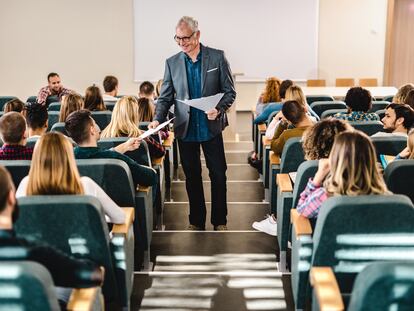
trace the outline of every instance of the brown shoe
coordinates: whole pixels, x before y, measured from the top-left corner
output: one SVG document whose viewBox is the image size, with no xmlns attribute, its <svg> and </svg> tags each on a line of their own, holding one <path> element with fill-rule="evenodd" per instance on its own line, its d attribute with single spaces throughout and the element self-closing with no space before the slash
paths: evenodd
<svg viewBox="0 0 414 311">
<path fill-rule="evenodd" d="M 204 231 L 205 229 L 194 225 L 190 224 L 187 229 L 187 230 L 192 231 Z"/>
<path fill-rule="evenodd" d="M 214 226 L 214 231 L 227 231 L 228 229 L 226 225 L 217 225 L 219 226 Z"/>
</svg>

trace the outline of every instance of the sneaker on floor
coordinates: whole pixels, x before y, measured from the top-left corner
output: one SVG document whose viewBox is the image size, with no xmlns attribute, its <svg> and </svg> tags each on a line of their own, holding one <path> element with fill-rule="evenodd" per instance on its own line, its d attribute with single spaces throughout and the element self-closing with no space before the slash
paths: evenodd
<svg viewBox="0 0 414 311">
<path fill-rule="evenodd" d="M 259 222 L 254 222 L 252 225 L 253 228 L 259 231 L 266 233 L 270 235 L 275 236 L 277 235 L 277 224 L 272 215 L 267 215 L 267 217 L 263 220 Z"/>
<path fill-rule="evenodd" d="M 205 229 L 194 225 L 190 224 L 187 229 L 187 230 L 192 231 L 204 231 Z"/>
<path fill-rule="evenodd" d="M 214 231 L 227 231 L 228 229 L 226 225 L 217 225 L 219 226 L 214 226 Z"/>
</svg>

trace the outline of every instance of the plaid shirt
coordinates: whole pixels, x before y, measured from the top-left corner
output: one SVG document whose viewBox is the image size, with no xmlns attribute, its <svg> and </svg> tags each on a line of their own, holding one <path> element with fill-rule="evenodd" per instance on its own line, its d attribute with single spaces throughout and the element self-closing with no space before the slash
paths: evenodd
<svg viewBox="0 0 414 311">
<path fill-rule="evenodd" d="M 54 95 L 58 96 L 59 100 L 61 100 L 63 96 L 70 94 L 72 91 L 63 87 L 60 90 L 58 94 L 53 94 L 49 87 L 50 86 L 46 86 L 42 88 L 41 88 L 38 94 L 37 99 L 37 103 L 41 104 L 45 104 L 46 102 L 47 97 Z"/>
<path fill-rule="evenodd" d="M 315 218 L 318 216 L 320 208 L 323 202 L 328 199 L 328 195 L 326 189 L 320 186 L 313 183 L 313 179 L 310 178 L 304 191 L 300 194 L 300 198 L 298 204 L 296 208 L 299 214 L 307 218 Z"/>
<path fill-rule="evenodd" d="M 33 148 L 20 145 L 16 145 L 4 144 L 0 149 L 0 160 L 32 160 Z"/>
</svg>

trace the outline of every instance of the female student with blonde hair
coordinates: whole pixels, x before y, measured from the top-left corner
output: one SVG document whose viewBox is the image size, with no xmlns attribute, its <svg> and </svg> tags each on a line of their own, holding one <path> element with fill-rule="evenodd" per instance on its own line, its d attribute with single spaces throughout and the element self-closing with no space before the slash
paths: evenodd
<svg viewBox="0 0 414 311">
<path fill-rule="evenodd" d="M 122 137 L 138 137 L 142 134 L 139 128 L 139 121 L 138 104 L 136 98 L 133 96 L 123 96 L 115 105 L 112 114 L 110 123 L 108 125 L 101 133 L 101 138 Z M 159 158 L 163 156 L 165 152 L 165 148 L 151 137 L 148 137 L 144 139 L 147 143 L 151 158 Z"/>
<path fill-rule="evenodd" d="M 67 194 L 80 195 L 88 195 L 95 196 L 101 203 L 107 222 L 118 224 L 124 223 L 125 219 L 125 215 L 122 209 L 89 177 L 80 177 L 76 164 L 72 144 L 60 133 L 54 132 L 50 132 L 41 136 L 35 146 L 32 159 L 29 175 L 23 178 L 16 192 L 16 197 L 36 195 L 63 195 Z"/>
<path fill-rule="evenodd" d="M 301 194 L 298 204 L 296 208 L 300 215 L 309 218 L 316 218 L 323 202 L 332 196 L 346 195 L 350 196 L 384 194 L 390 194 L 380 173 L 376 164 L 376 156 L 375 149 L 369 137 L 361 131 L 345 131 L 337 136 L 328 159 L 320 159 L 318 170 L 313 179 L 310 179 L 305 189 Z"/>
<path fill-rule="evenodd" d="M 83 109 L 84 105 L 84 101 L 82 97 L 78 94 L 74 93 L 70 93 L 70 94 L 63 96 L 59 116 L 59 122 L 65 122 L 68 115 L 73 112 L 76 111 Z"/>
</svg>

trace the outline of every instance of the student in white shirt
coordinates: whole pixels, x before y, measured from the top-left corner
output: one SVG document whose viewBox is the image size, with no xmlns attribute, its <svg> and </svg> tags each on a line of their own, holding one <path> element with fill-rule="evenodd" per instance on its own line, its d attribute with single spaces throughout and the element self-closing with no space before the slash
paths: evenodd
<svg viewBox="0 0 414 311">
<path fill-rule="evenodd" d="M 414 124 L 414 110 L 410 106 L 402 104 L 398 104 L 392 103 L 387 106 L 384 118 L 381 120 L 383 123 L 383 127 L 386 132 L 378 132 L 371 136 L 373 137 L 379 137 L 400 136 L 407 137 L 408 132 Z"/>
<path fill-rule="evenodd" d="M 40 137 L 34 149 L 29 175 L 22 180 L 16 192 L 16 197 L 35 195 L 62 195 L 67 194 L 82 195 L 82 194 L 94 196 L 99 200 L 102 206 L 107 222 L 118 224 L 124 223 L 125 219 L 125 213 L 93 180 L 88 177 L 80 177 L 76 164 L 72 145 L 62 134 L 55 132 L 50 132 Z"/>
<path fill-rule="evenodd" d="M 103 85 L 105 93 L 102 96 L 104 101 L 116 101 L 119 99 L 116 97 L 118 94 L 118 85 L 119 87 L 118 79 L 114 76 L 107 76 L 104 78 Z"/>
</svg>

